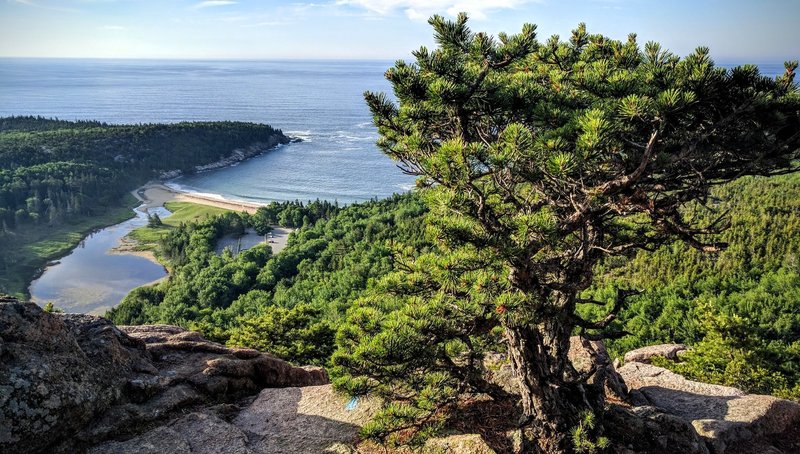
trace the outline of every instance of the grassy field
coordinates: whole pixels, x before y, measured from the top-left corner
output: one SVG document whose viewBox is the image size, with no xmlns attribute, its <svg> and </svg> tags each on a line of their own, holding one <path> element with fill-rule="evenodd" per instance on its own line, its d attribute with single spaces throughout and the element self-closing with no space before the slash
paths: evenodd
<svg viewBox="0 0 800 454">
<path fill-rule="evenodd" d="M 226 209 L 186 202 L 167 202 L 164 207 L 171 212 L 171 215 L 162 219 L 163 225 L 157 228 L 143 227 L 133 230 L 128 236 L 137 242 L 136 250 L 146 250 L 155 251 L 159 240 L 171 229 L 181 224 L 200 220 L 230 211 Z"/>
<path fill-rule="evenodd" d="M 89 233 L 97 229 L 122 222 L 135 216 L 131 209 L 140 203 L 132 196 L 128 196 L 123 206 L 111 210 L 100 216 L 89 218 L 55 227 L 47 226 L 32 226 L 15 233 L 17 241 L 11 242 L 12 246 L 1 254 L 0 265 L 0 293 L 7 293 L 22 298 L 28 298 L 28 286 L 42 268 L 49 262 L 60 258 L 67 254 Z"/>
</svg>

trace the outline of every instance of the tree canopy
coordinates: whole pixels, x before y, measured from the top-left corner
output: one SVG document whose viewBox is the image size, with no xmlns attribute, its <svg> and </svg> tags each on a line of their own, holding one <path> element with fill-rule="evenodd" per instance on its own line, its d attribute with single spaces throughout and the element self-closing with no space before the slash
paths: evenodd
<svg viewBox="0 0 800 454">
<path fill-rule="evenodd" d="M 169 323 L 200 331 L 208 338 L 234 345 L 261 349 L 298 364 L 327 364 L 334 348 L 334 327 L 338 325 L 349 307 L 375 280 L 394 269 L 393 244 L 403 244 L 416 250 L 425 250 L 430 244 L 422 238 L 422 217 L 426 209 L 416 197 L 405 195 L 341 208 L 326 202 L 296 203 L 276 203 L 260 208 L 255 214 L 229 213 L 200 222 L 181 225 L 168 232 L 160 241 L 159 253 L 169 261 L 170 279 L 155 286 L 135 289 L 117 306 L 110 310 L 106 317 L 119 324 Z M 254 247 L 235 256 L 215 253 L 216 241 L 239 225 L 248 224 L 257 228 L 276 223 L 293 223 L 296 218 L 307 220 L 290 238 L 285 249 L 273 256 L 266 245 Z"/>
<path fill-rule="evenodd" d="M 465 14 L 453 21 L 432 17 L 437 48 L 414 51 L 415 63 L 398 62 L 387 72 L 397 103 L 384 94 L 365 94 L 380 133 L 379 146 L 408 172 L 420 176 L 418 183 L 431 210 L 430 225 L 442 255 L 419 257 L 389 283 L 386 294 L 363 301 L 351 311 L 348 326 L 340 330 L 340 347 L 334 358 L 338 385 L 354 394 L 379 393 L 391 403 L 371 431 L 381 437 L 430 419 L 468 392 L 493 392 L 481 378 L 477 360 L 488 345 L 503 339 L 519 386 L 518 402 L 531 449 L 557 453 L 569 448 L 568 434 L 584 412 L 602 409 L 602 387 L 586 385 L 592 374 L 578 375 L 567 359 L 570 335 L 577 332 L 586 340 L 620 337 L 626 333 L 608 329 L 635 289 L 620 287 L 605 302 L 581 297 L 592 284 L 596 265 L 606 256 L 625 256 L 678 239 L 705 253 L 718 253 L 726 244 L 708 238 L 726 227 L 725 213 L 700 217 L 684 207 L 696 202 L 709 212 L 717 211 L 710 189 L 744 175 L 772 175 L 796 171 L 800 138 L 800 97 L 793 81 L 797 61 L 786 63 L 786 74 L 774 79 L 761 76 L 754 65 L 727 70 L 716 66 L 704 47 L 681 59 L 652 42 L 641 48 L 633 34 L 624 42 L 589 33 L 582 23 L 565 42 L 557 36 L 537 42 L 534 25 L 525 25 L 520 34 L 494 37 L 470 31 Z M 608 312 L 595 319 L 581 318 L 581 305 L 606 305 Z"/>
</svg>

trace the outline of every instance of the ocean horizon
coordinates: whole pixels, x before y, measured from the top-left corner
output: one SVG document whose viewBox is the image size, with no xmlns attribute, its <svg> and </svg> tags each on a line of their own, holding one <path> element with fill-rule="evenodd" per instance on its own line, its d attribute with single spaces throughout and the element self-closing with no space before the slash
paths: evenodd
<svg viewBox="0 0 800 454">
<path fill-rule="evenodd" d="M 392 92 L 383 74 L 394 62 L 389 60 L 281 59 L 258 60 L 242 59 L 172 59 L 0 58 L 0 116 L 31 115 L 69 120 L 93 120 L 114 124 L 171 123 L 186 121 L 244 121 L 268 124 L 303 141 L 274 149 L 252 159 L 227 168 L 185 176 L 169 181 L 174 187 L 184 191 L 215 195 L 227 199 L 263 204 L 275 201 L 331 200 L 345 204 L 386 197 L 411 190 L 414 178 L 404 174 L 376 148 L 377 133 L 363 98 L 363 91 Z M 773 77 L 783 72 L 783 63 L 763 63 L 759 65 L 763 74 Z M 740 63 L 719 64 L 728 68 Z"/>
<path fill-rule="evenodd" d="M 385 197 L 410 190 L 414 178 L 404 174 L 374 146 L 378 136 L 363 98 L 363 91 L 390 91 L 390 86 L 382 75 L 393 63 L 388 61 L 338 60 L 249 61 L 85 59 L 0 59 L 0 116 L 33 115 L 70 120 L 93 120 L 114 124 L 167 123 L 186 121 L 244 121 L 268 124 L 303 141 L 272 150 L 232 167 L 185 176 L 171 181 L 185 191 L 220 195 L 227 199 L 263 203 L 278 201 L 334 200 L 344 204 Z"/>
</svg>

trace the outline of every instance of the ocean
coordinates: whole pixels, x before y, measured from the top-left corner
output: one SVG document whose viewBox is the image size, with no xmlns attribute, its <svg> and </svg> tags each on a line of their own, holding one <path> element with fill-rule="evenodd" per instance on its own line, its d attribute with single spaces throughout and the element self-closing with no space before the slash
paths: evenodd
<svg viewBox="0 0 800 454">
<path fill-rule="evenodd" d="M 365 90 L 389 92 L 390 88 L 382 73 L 393 63 L 389 61 L 202 61 L 54 59 L 0 59 L 0 115 L 38 115 L 68 120 L 89 119 L 118 124 L 216 120 L 230 120 L 266 123 L 304 141 L 279 148 L 233 167 L 180 178 L 171 183 L 185 190 L 221 195 L 225 198 L 263 203 L 271 201 L 322 199 L 347 203 L 385 197 L 410 190 L 414 178 L 404 174 L 374 146 L 377 134 L 362 95 Z"/>
<path fill-rule="evenodd" d="M 148 123 L 211 120 L 233 120 L 266 123 L 304 141 L 282 147 L 233 167 L 180 178 L 171 183 L 180 189 L 259 203 L 274 201 L 322 199 L 347 203 L 385 197 L 409 190 L 413 185 L 413 178 L 404 174 L 374 146 L 377 135 L 362 95 L 365 90 L 390 92 L 390 85 L 382 76 L 392 61 L 206 61 L 63 59 L 0 59 L 0 115 L 38 115 L 69 120 L 88 119 L 114 123 Z M 771 76 L 784 72 L 781 64 L 760 65 L 762 73 Z"/>
<path fill-rule="evenodd" d="M 233 120 L 266 123 L 304 141 L 282 147 L 233 167 L 180 178 L 170 183 L 180 189 L 259 203 L 275 201 L 320 199 L 347 203 L 385 197 L 409 190 L 413 185 L 413 178 L 404 174 L 374 146 L 377 135 L 362 95 L 365 90 L 390 92 L 391 86 L 382 76 L 392 61 L 205 61 L 62 59 L 0 59 L 0 115 L 38 115 L 69 120 L 88 119 L 114 123 L 148 123 L 211 120 Z M 774 76 L 784 71 L 781 64 L 759 65 L 765 75 Z"/>
</svg>

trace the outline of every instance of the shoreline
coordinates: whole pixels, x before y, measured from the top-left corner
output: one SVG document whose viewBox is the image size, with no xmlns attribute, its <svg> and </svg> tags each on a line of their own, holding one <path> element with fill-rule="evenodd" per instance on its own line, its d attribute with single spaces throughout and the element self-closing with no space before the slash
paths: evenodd
<svg viewBox="0 0 800 454">
<path fill-rule="evenodd" d="M 195 193 L 174 188 L 169 186 L 170 181 L 182 175 L 181 170 L 171 170 L 163 173 L 156 179 L 150 181 L 130 193 L 142 203 L 136 210 L 143 211 L 153 207 L 163 207 L 166 202 L 174 201 L 189 202 L 253 214 L 260 207 L 266 205 L 253 202 L 238 201 L 225 199 L 221 196 L 217 197 Z M 219 160 L 208 164 L 195 166 L 193 172 L 202 173 L 219 170 L 237 165 L 241 163 L 265 154 L 292 143 L 302 142 L 301 138 L 288 136 L 280 133 L 283 139 L 271 140 L 266 143 L 256 143 L 247 147 L 233 150 L 230 155 Z"/>
<path fill-rule="evenodd" d="M 265 205 L 252 202 L 236 201 L 175 189 L 167 185 L 172 176 L 162 174 L 161 178 L 152 180 L 129 192 L 139 203 L 128 208 L 131 215 L 112 223 L 102 222 L 81 233 L 81 241 L 93 233 L 128 220 L 135 216 L 134 212 L 147 212 L 148 208 L 164 207 L 165 203 L 174 201 L 198 204 L 253 214 L 260 207 Z M 195 169 L 199 172 L 215 171 L 232 166 L 266 153 L 284 145 L 300 141 L 300 139 L 286 136 L 289 141 L 272 144 L 261 144 L 234 151 L 231 156 Z M 153 285 L 169 278 L 169 269 L 159 261 L 152 251 L 136 249 L 137 244 L 125 235 L 117 245 L 107 251 L 113 254 L 125 254 L 137 256 L 164 267 L 167 273 L 164 277 L 143 285 Z M 47 269 L 71 253 L 80 242 L 78 242 L 48 257 L 26 281 L 21 295 L 31 300 L 30 288 L 33 283 L 42 276 Z M 275 253 L 285 247 L 287 236 L 292 230 L 288 230 L 271 242 Z"/>
<path fill-rule="evenodd" d="M 152 180 L 129 192 L 141 203 L 133 210 L 146 213 L 151 208 L 164 207 L 167 202 L 187 202 L 253 214 L 263 205 L 258 203 L 228 200 L 221 197 L 215 197 L 176 189 L 168 185 L 169 181 L 180 176 L 181 172 L 176 170 L 163 173 L 159 179 Z M 291 143 L 298 142 L 302 139 L 285 136 L 288 140 L 275 143 L 255 144 L 243 149 L 234 150 L 230 156 L 209 164 L 194 167 L 196 172 L 205 172 L 217 170 L 233 166 Z M 136 249 L 138 243 L 126 235 L 120 241 L 119 245 L 111 249 L 111 253 L 128 254 L 138 256 L 165 267 L 165 264 L 160 262 L 152 251 Z M 159 282 L 167 277 L 154 282 Z"/>
<path fill-rule="evenodd" d="M 167 202 L 185 202 L 252 214 L 265 205 L 251 202 L 228 200 L 208 195 L 179 190 L 169 186 L 166 181 L 153 180 L 130 193 L 142 203 L 135 209 L 141 212 L 146 212 L 149 208 L 164 207 Z M 165 264 L 160 262 L 152 251 L 136 249 L 137 243 L 126 235 L 120 240 L 120 244 L 111 250 L 116 253 L 130 254 L 145 258 L 166 268 Z M 288 237 L 295 229 L 286 228 L 275 225 L 269 240 L 265 235 L 265 242 L 268 242 L 273 250 L 273 254 L 277 254 L 286 247 Z"/>
<path fill-rule="evenodd" d="M 170 270 L 166 268 L 165 264 L 160 262 L 155 255 L 153 251 L 149 250 L 142 250 L 136 249 L 138 243 L 126 234 L 119 240 L 117 245 L 107 251 L 113 254 L 123 254 L 137 256 L 148 260 L 165 268 L 168 274 Z"/>
<path fill-rule="evenodd" d="M 153 180 L 130 192 L 140 203 L 134 210 L 145 213 L 152 208 L 164 208 L 167 202 L 185 202 L 250 213 L 255 213 L 260 205 L 243 202 L 241 203 L 219 199 L 212 197 L 177 190 L 166 185 L 165 181 Z M 152 250 L 137 249 L 138 242 L 126 234 L 121 238 L 116 246 L 109 250 L 110 253 L 132 255 L 146 259 L 154 263 L 165 267 L 168 274 L 164 277 L 146 285 L 151 285 L 165 279 L 169 276 L 169 270 L 164 263 L 160 262 Z"/>
<path fill-rule="evenodd" d="M 130 193 L 142 203 L 136 210 L 145 211 L 150 208 L 163 207 L 165 203 L 174 201 L 194 203 L 253 214 L 263 205 L 254 202 L 234 201 L 185 191 L 181 191 L 168 186 L 162 181 L 151 181 Z"/>
<path fill-rule="evenodd" d="M 52 254 L 48 254 L 40 263 L 36 263 L 32 273 L 24 277 L 24 284 L 23 288 L 11 287 L 11 291 L 27 300 L 33 299 L 29 288 L 52 266 L 57 265 L 60 260 L 69 255 L 83 241 L 93 233 L 127 221 L 136 216 L 135 212 L 146 212 L 148 208 L 163 206 L 165 202 L 178 201 L 218 207 L 252 214 L 263 204 L 229 201 L 178 190 L 165 185 L 171 177 L 177 177 L 180 173 L 171 176 L 169 171 L 157 180 L 152 180 L 140 187 L 129 192 L 139 204 L 126 206 L 128 216 L 119 216 L 112 221 L 104 220 L 94 223 L 88 228 L 81 228 L 76 231 L 80 236 L 80 241 L 69 241 L 68 245 Z M 267 153 L 285 145 L 302 141 L 298 138 L 282 135 L 284 138 L 264 143 L 257 143 L 244 148 L 233 150 L 230 155 L 212 163 L 195 167 L 195 172 L 204 172 L 218 170 L 232 166 Z M 164 266 L 151 251 L 135 250 L 136 245 L 126 240 L 127 234 L 118 245 L 107 251 L 113 254 L 128 254 L 141 257 L 159 265 Z M 169 277 L 169 270 L 165 267 L 167 274 L 163 279 Z M 147 285 L 159 282 L 158 280 Z"/>
</svg>

